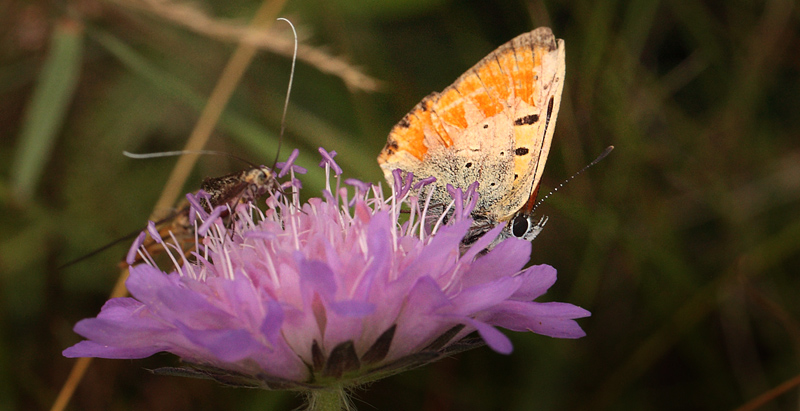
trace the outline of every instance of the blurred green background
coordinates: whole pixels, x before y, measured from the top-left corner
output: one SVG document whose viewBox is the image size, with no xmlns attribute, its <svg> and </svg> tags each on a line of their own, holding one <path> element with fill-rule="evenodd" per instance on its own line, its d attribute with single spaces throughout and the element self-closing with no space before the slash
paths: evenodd
<svg viewBox="0 0 800 411">
<path fill-rule="evenodd" d="M 355 395 L 360 410 L 715 410 L 734 409 L 800 373 L 800 52 L 797 4 L 792 0 L 746 1 L 650 0 L 610 1 L 301 0 L 288 2 L 280 16 L 291 18 L 312 56 L 298 63 L 282 153 L 296 146 L 304 155 L 300 165 L 315 167 L 317 146 L 337 151 L 346 176 L 376 182 L 383 180 L 375 159 L 391 126 L 424 96 L 445 87 L 494 48 L 521 33 L 546 24 L 567 44 L 567 83 L 543 185 L 551 188 L 589 162 L 609 144 L 617 147 L 611 156 L 558 192 L 538 210 L 552 218 L 535 242 L 531 261 L 556 266 L 560 278 L 546 298 L 574 303 L 590 310 L 594 316 L 579 321 L 589 335 L 573 342 L 529 334 L 512 334 L 516 352 L 507 357 L 483 348 L 376 383 Z M 71 2 L 0 2 L 0 380 L 0 409 L 47 409 L 74 363 L 59 352 L 81 339 L 70 330 L 77 320 L 96 315 L 119 274 L 116 266 L 127 244 L 60 271 L 57 266 L 143 226 L 176 159 L 130 160 L 121 151 L 150 152 L 181 149 L 235 45 L 223 29 L 245 26 L 260 4 L 249 0 L 188 3 L 79 0 Z M 146 369 L 175 364 L 175 358 L 164 354 L 137 361 L 94 360 L 70 407 L 77 410 L 289 410 L 301 404 L 297 395 L 220 387 L 211 382 L 151 375 Z M 291 61 L 285 54 L 260 50 L 240 83 L 207 147 L 237 154 L 254 162 L 272 164 Z M 245 166 L 226 157 L 202 157 L 184 189 L 194 191 L 203 177 L 235 172 Z M 380 81 L 380 91 L 368 93 L 329 72 L 367 75 Z M 800 395 L 795 387 L 762 407 L 766 410 L 797 409 Z M 307 193 L 318 194 L 323 174 L 313 169 L 305 181 Z M 286 24 L 272 25 L 275 38 L 289 38 Z"/>
</svg>

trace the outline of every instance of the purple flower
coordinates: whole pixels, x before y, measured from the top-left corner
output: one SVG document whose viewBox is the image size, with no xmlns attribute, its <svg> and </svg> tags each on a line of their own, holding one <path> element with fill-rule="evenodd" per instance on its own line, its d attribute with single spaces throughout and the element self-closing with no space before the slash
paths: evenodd
<svg viewBox="0 0 800 411">
<path fill-rule="evenodd" d="M 495 327 L 532 332 L 558 338 L 579 338 L 585 334 L 573 319 L 589 316 L 589 311 L 566 303 L 535 302 L 556 280 L 556 269 L 543 264 L 526 268 L 531 243 L 516 239 L 505 240 L 490 251 L 484 252 L 503 228 L 494 228 L 464 252 L 461 241 L 470 228 L 469 212 L 476 192 L 455 190 L 450 221 L 430 225 L 426 211 L 409 193 L 410 178 L 397 181 L 393 196 L 385 200 L 376 186 L 350 180 L 352 195 L 336 181 L 336 188 L 301 205 L 298 199 L 299 188 L 288 161 L 292 180 L 267 200 L 266 212 L 246 203 L 225 218 L 200 206 L 201 198 L 191 202 L 199 239 L 196 253 L 187 259 L 167 242 L 163 244 L 177 263 L 169 274 L 148 263 L 132 267 L 126 285 L 132 297 L 108 300 L 98 316 L 78 322 L 74 331 L 88 339 L 63 351 L 66 357 L 141 358 L 166 350 L 193 365 L 193 369 L 165 371 L 213 378 L 224 383 L 268 388 L 310 389 L 361 384 L 485 343 L 503 355 L 513 351 L 509 339 Z M 325 167 L 336 169 L 332 154 L 322 151 Z"/>
</svg>

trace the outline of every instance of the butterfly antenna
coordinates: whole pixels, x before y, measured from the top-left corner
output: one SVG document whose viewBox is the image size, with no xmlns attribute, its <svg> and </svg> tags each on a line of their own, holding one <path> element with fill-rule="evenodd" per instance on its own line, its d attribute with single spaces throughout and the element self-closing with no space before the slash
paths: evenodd
<svg viewBox="0 0 800 411">
<path fill-rule="evenodd" d="M 538 201 L 531 210 L 531 214 L 547 199 L 561 188 L 572 180 L 579 175 L 598 163 L 610 154 L 610 152 L 614 150 L 614 145 L 608 147 L 595 159 L 580 170 L 562 182 L 545 196 Z"/>
<path fill-rule="evenodd" d="M 291 21 L 285 18 L 279 18 L 276 20 L 288 22 L 292 30 L 294 38 L 294 49 L 290 74 L 286 96 L 282 115 L 281 122 L 278 145 L 278 147 L 272 169 L 274 169 L 277 164 L 279 158 L 281 146 L 285 129 L 286 113 L 287 115 L 288 108 L 295 70 L 298 46 L 298 37 L 294 26 Z"/>
<path fill-rule="evenodd" d="M 225 152 L 210 150 L 181 150 L 177 151 L 171 151 L 151 153 L 145 153 L 141 154 L 123 151 L 123 155 L 129 158 L 136 159 L 146 159 L 166 157 L 179 156 L 188 154 L 209 155 L 216 155 L 228 157 L 240 161 L 249 165 L 254 168 L 258 168 L 258 166 L 245 159 Z"/>
</svg>

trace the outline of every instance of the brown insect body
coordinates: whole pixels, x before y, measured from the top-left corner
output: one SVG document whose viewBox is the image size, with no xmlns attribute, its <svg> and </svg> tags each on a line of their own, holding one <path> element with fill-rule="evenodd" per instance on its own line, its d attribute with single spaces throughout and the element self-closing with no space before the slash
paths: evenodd
<svg viewBox="0 0 800 411">
<path fill-rule="evenodd" d="M 232 211 L 237 205 L 253 202 L 267 194 L 280 190 L 280 186 L 274 173 L 268 168 L 264 166 L 260 166 L 215 178 L 206 178 L 201 185 L 201 190 L 208 194 L 207 201 L 200 202 L 209 213 L 219 206 L 225 206 Z M 160 237 L 158 241 L 148 236 L 142 245 L 152 257 L 163 252 L 164 246 L 160 244 L 162 240 L 170 240 L 177 241 L 181 248 L 188 254 L 195 242 L 195 224 L 190 218 L 190 205 L 184 198 L 173 214 L 155 223 Z M 220 216 L 225 220 L 226 225 L 230 223 L 228 210 Z M 131 265 L 135 265 L 143 261 L 138 255 Z M 120 265 L 127 266 L 129 262 L 123 261 Z"/>
<path fill-rule="evenodd" d="M 209 195 L 209 203 L 212 208 L 222 205 L 226 205 L 232 208 L 239 204 L 251 202 L 263 196 L 268 193 L 273 192 L 279 189 L 279 185 L 273 172 L 266 167 L 261 166 L 215 178 L 206 178 L 200 188 Z"/>
</svg>

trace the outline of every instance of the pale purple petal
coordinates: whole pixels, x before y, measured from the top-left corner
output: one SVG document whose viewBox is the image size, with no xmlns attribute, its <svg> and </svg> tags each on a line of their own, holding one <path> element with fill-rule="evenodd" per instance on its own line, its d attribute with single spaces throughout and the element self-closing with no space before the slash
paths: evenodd
<svg viewBox="0 0 800 411">
<path fill-rule="evenodd" d="M 177 327 L 187 339 L 198 347 L 201 347 L 214 357 L 225 362 L 236 362 L 252 356 L 253 354 L 267 349 L 264 345 L 255 340 L 251 330 L 223 328 L 225 329 L 193 329 L 178 322 Z"/>
<path fill-rule="evenodd" d="M 280 334 L 280 327 L 282 326 L 285 316 L 280 304 L 275 301 L 271 300 L 267 302 L 267 314 L 264 318 L 260 327 L 261 332 L 272 345 L 276 344 Z"/>
<path fill-rule="evenodd" d="M 308 260 L 301 257 L 297 257 L 297 262 L 299 270 L 300 279 L 309 293 L 306 294 L 307 299 L 311 297 L 310 292 L 316 292 L 325 298 L 332 298 L 337 288 L 335 276 L 333 272 L 325 262 Z"/>
<path fill-rule="evenodd" d="M 423 187 L 424 187 L 433 183 L 438 180 L 435 177 L 431 176 L 421 179 L 415 184 L 413 188 L 414 190 L 418 190 Z"/>
<path fill-rule="evenodd" d="M 228 210 L 226 206 L 216 206 L 212 211 L 203 223 L 198 227 L 197 231 L 200 236 L 205 236 L 209 228 L 219 219 L 222 214 Z"/>
<path fill-rule="evenodd" d="M 336 175 L 342 174 L 342 170 L 333 158 L 337 155 L 337 151 L 332 151 L 328 152 L 328 151 L 321 147 L 318 150 L 321 155 L 322 155 L 323 159 L 318 166 L 322 167 L 326 167 L 324 166 L 329 165 Z"/>
<path fill-rule="evenodd" d="M 302 167 L 296 166 L 295 167 L 294 162 L 299 155 L 299 149 L 294 149 L 289 156 L 285 162 L 279 162 L 275 165 L 280 170 L 277 178 L 282 178 L 288 174 L 292 170 L 299 172 L 298 168 L 302 169 Z M 305 172 L 304 168 L 302 173 L 306 173 Z"/>
<path fill-rule="evenodd" d="M 490 252 L 473 262 L 468 270 L 464 275 L 463 281 L 465 286 L 470 286 L 477 283 L 482 283 L 503 276 L 515 275 L 522 269 L 529 260 L 531 246 L 530 242 L 515 238 L 511 238 L 500 243 Z M 465 258 L 469 258 L 474 250 L 482 250 L 491 243 L 504 227 L 498 226 L 478 240 L 465 255 Z"/>
<path fill-rule="evenodd" d="M 125 260 L 127 264 L 131 265 L 136 261 L 136 257 L 138 250 L 143 244 L 146 237 L 146 232 L 142 231 L 136 238 L 133 243 L 128 252 Z"/>
<path fill-rule="evenodd" d="M 473 320 L 469 321 L 469 325 L 475 328 L 488 346 L 497 352 L 503 354 L 510 354 L 513 350 L 512 344 L 508 337 L 491 325 L 478 321 Z"/>
<path fill-rule="evenodd" d="M 522 285 L 512 297 L 513 300 L 517 300 L 530 301 L 544 294 L 556 281 L 556 269 L 548 265 L 536 265 L 525 270 L 518 276 L 523 278 Z"/>
<path fill-rule="evenodd" d="M 375 305 L 367 302 L 350 300 L 348 301 L 341 301 L 330 303 L 329 305 L 332 311 L 340 316 L 357 318 L 361 318 L 373 313 L 375 310 Z"/>
<path fill-rule="evenodd" d="M 371 188 L 373 184 L 366 182 L 364 182 L 360 180 L 352 178 L 344 179 L 344 183 L 348 185 L 354 186 L 360 190 L 364 193 L 368 192 Z"/>
<path fill-rule="evenodd" d="M 155 223 L 152 221 L 148 221 L 148 223 L 146 229 L 149 234 L 156 244 L 160 244 L 163 242 L 161 236 L 161 235 L 156 227 Z"/>
<path fill-rule="evenodd" d="M 470 261 L 487 248 L 497 237 L 504 229 L 503 225 L 501 224 L 487 232 L 474 243 L 470 247 L 464 254 L 462 258 L 463 260 Z M 512 242 L 516 239 L 510 239 L 505 242 Z"/>
<path fill-rule="evenodd" d="M 505 301 L 494 308 L 486 315 L 480 317 L 486 322 L 515 331 L 532 331 L 540 334 L 558 338 L 579 338 L 586 335 L 573 319 L 591 316 L 588 311 L 570 304 L 553 302 L 547 303 L 524 302 L 518 301 Z"/>
<path fill-rule="evenodd" d="M 62 351 L 62 355 L 69 358 L 94 357 L 112 359 L 138 359 L 148 357 L 164 350 L 161 346 L 150 344 L 146 346 L 131 348 L 133 347 L 112 346 L 102 345 L 90 340 L 84 340 Z"/>
<path fill-rule="evenodd" d="M 465 315 L 481 311 L 494 306 L 508 299 L 519 287 L 520 283 L 520 279 L 507 276 L 488 283 L 477 285 L 465 289 L 450 299 L 454 307 L 454 312 Z M 504 271 L 499 266 L 497 271 Z"/>
<path fill-rule="evenodd" d="M 431 340 L 449 328 L 446 323 L 435 314 L 440 309 L 449 305 L 449 300 L 434 280 L 429 277 L 421 277 L 409 291 L 403 309 L 397 320 L 398 327 L 395 336 L 395 340 L 390 350 L 390 358 L 406 355 L 413 350 L 421 348 L 431 342 Z"/>
</svg>

